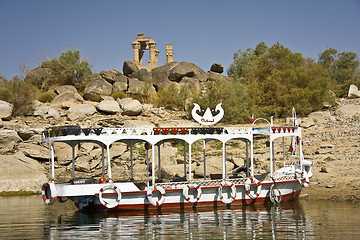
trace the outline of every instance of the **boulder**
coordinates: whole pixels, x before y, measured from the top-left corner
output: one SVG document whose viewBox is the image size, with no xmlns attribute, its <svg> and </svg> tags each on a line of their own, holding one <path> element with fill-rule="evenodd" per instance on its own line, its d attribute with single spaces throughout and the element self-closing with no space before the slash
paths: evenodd
<svg viewBox="0 0 360 240">
<path fill-rule="evenodd" d="M 156 68 L 155 68 L 151 70 L 151 78 L 152 84 L 159 88 L 159 87 L 166 88 L 171 84 L 171 81 L 168 79 L 170 70 L 180 64 L 177 62 L 172 62 Z"/>
<path fill-rule="evenodd" d="M 344 105 L 339 107 L 335 112 L 335 113 L 337 116 L 350 118 L 356 114 L 360 114 L 360 105 L 352 104 L 347 104 L 349 105 Z"/>
<path fill-rule="evenodd" d="M 10 120 L 11 118 L 12 113 L 13 109 L 13 105 L 5 101 L 0 100 L 0 119 L 6 120 Z"/>
<path fill-rule="evenodd" d="M 47 113 L 44 118 L 47 119 L 47 118 L 51 118 L 58 119 L 60 116 L 60 114 L 57 109 L 50 107 L 49 106 Z"/>
<path fill-rule="evenodd" d="M 200 68 L 194 64 L 189 62 L 180 62 L 180 63 L 169 71 L 169 74 L 168 79 L 171 81 L 180 82 L 184 76 L 198 79 L 200 82 L 204 82 L 207 80 L 207 76 L 205 72 Z"/>
<path fill-rule="evenodd" d="M 50 151 L 49 149 L 42 146 L 30 143 L 22 143 L 21 145 L 20 143 L 19 150 L 21 150 L 24 154 L 25 156 L 41 161 L 48 161 L 50 157 Z"/>
<path fill-rule="evenodd" d="M 63 103 L 67 103 L 72 102 L 70 103 L 78 102 L 82 102 L 83 100 L 83 99 L 80 94 L 79 94 L 76 92 L 63 92 L 63 93 L 55 97 L 50 103 L 52 105 L 62 105 Z"/>
<path fill-rule="evenodd" d="M 28 73 L 24 79 L 24 82 L 29 83 L 36 87 L 40 89 L 41 88 L 44 81 L 51 75 L 52 71 L 50 68 L 44 68 L 41 66 L 32 70 Z"/>
<path fill-rule="evenodd" d="M 96 106 L 97 110 L 110 114 L 115 114 L 120 112 L 121 110 L 118 102 L 117 102 L 113 99 L 111 100 L 106 100 L 102 101 Z"/>
<path fill-rule="evenodd" d="M 4 129 L 0 129 L 0 147 L 7 146 L 13 141 L 17 143 L 22 141 L 18 134 L 15 130 Z"/>
<path fill-rule="evenodd" d="M 145 82 L 139 80 L 135 78 L 129 78 L 128 81 L 128 93 L 139 94 L 137 93 L 142 94 L 143 91 L 145 87 Z"/>
<path fill-rule="evenodd" d="M 350 87 L 348 93 L 348 97 L 351 98 L 359 98 L 360 96 L 360 92 L 357 86 L 355 85 L 350 85 Z"/>
<path fill-rule="evenodd" d="M 60 95 L 66 93 L 71 93 L 78 94 L 78 92 L 76 88 L 74 86 L 70 85 L 63 85 L 61 86 L 57 86 L 54 91 L 55 91 L 56 94 Z"/>
<path fill-rule="evenodd" d="M 154 124 L 149 121 L 141 120 L 126 120 L 124 123 L 123 127 L 126 128 L 142 128 L 140 127 L 147 128 L 154 128 L 155 126 Z"/>
<path fill-rule="evenodd" d="M 145 69 L 140 69 L 136 71 L 135 71 L 127 76 L 129 76 L 129 78 L 135 78 L 141 81 L 146 82 L 151 82 L 151 74 Z"/>
<path fill-rule="evenodd" d="M 138 70 L 139 70 L 139 69 L 135 63 L 131 61 L 125 61 L 123 65 L 123 73 L 127 76 L 128 76 L 132 73 Z"/>
<path fill-rule="evenodd" d="M 122 76 L 119 76 L 113 84 L 112 87 L 112 92 L 115 93 L 113 92 L 127 91 L 128 89 L 128 78 L 124 75 L 120 75 Z"/>
<path fill-rule="evenodd" d="M 117 101 L 120 105 L 121 109 L 122 108 L 124 116 L 125 115 L 132 116 L 136 116 L 141 114 L 142 110 L 142 105 L 138 100 L 130 98 L 124 98 L 122 99 L 117 99 Z"/>
<path fill-rule="evenodd" d="M 41 164 L 35 160 L 27 157 L 23 154 L 19 152 L 14 155 L 4 155 L 0 156 L 0 166 L 1 164 L 0 173 L 0 192 L 7 191 L 30 191 L 36 193 L 40 193 L 42 184 L 47 182 L 47 178 L 45 174 L 45 171 Z"/>
<path fill-rule="evenodd" d="M 184 165 L 182 164 L 174 164 L 170 165 L 162 165 L 161 168 L 161 177 L 164 178 L 169 178 L 180 177 L 184 176 Z"/>
<path fill-rule="evenodd" d="M 93 105 L 89 104 L 77 104 L 69 108 L 67 115 L 68 118 L 73 121 L 74 120 L 88 116 L 93 114 L 96 112 L 96 108 Z"/>
<path fill-rule="evenodd" d="M 112 85 L 104 79 L 100 77 L 93 79 L 86 85 L 84 92 L 84 98 L 87 100 L 94 100 L 98 98 L 98 96 L 103 95 L 111 95 L 112 91 Z"/>
<path fill-rule="evenodd" d="M 219 74 L 223 73 L 224 68 L 223 65 L 216 63 L 215 63 L 211 66 L 210 71 L 217 73 L 221 73 Z"/>
<path fill-rule="evenodd" d="M 75 163 L 75 170 L 80 172 L 84 172 L 88 173 L 91 172 L 91 156 L 85 155 L 76 158 Z M 94 169 L 94 166 L 93 167 Z"/>
<path fill-rule="evenodd" d="M 208 71 L 207 73 L 208 77 L 208 81 L 225 81 L 229 80 L 229 78 L 221 74 L 216 72 Z"/>
<path fill-rule="evenodd" d="M 119 78 L 124 77 L 125 77 L 122 73 L 113 69 L 111 70 L 102 70 L 100 73 L 101 77 L 103 78 L 111 84 L 112 84 L 117 81 L 118 81 Z"/>
<path fill-rule="evenodd" d="M 60 142 L 58 142 L 54 144 L 54 151 L 58 164 L 63 165 L 67 165 L 72 162 L 72 146 L 71 148 L 68 144 Z M 75 156 L 77 156 L 78 149 L 79 148 L 75 147 Z"/>
</svg>

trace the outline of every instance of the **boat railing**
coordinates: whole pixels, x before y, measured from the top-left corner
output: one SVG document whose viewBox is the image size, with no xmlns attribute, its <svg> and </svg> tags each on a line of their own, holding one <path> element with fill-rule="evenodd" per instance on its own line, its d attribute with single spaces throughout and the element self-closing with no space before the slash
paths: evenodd
<svg viewBox="0 0 360 240">
<path fill-rule="evenodd" d="M 213 134 L 217 135 L 230 134 L 252 134 L 252 127 L 220 127 L 216 128 L 204 127 L 174 127 L 152 128 L 139 127 L 121 128 L 82 128 L 78 126 L 56 126 L 43 131 L 43 138 L 53 137 L 68 136 L 74 136 L 111 135 L 199 135 L 197 134 L 204 135 Z"/>
<path fill-rule="evenodd" d="M 225 181 L 221 179 L 216 179 L 214 180 L 201 180 L 197 181 L 195 180 L 190 183 L 194 184 L 195 184 L 201 187 L 219 187 L 222 181 Z M 176 189 L 181 189 L 185 187 L 190 182 L 183 181 L 185 182 L 175 182 L 157 183 L 156 185 L 163 187 L 165 190 Z M 233 178 L 225 180 L 229 182 L 230 182 L 236 185 L 240 185 L 245 184 L 246 178 Z"/>
</svg>

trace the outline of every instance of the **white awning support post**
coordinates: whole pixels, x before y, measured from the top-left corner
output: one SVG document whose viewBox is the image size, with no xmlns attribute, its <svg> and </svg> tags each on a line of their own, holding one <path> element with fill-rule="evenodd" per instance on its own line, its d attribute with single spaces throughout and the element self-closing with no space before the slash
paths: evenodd
<svg viewBox="0 0 360 240">
<path fill-rule="evenodd" d="M 131 168 L 131 176 L 130 180 L 133 181 L 134 180 L 133 173 L 133 145 L 131 142 L 130 147 L 130 154 Z"/>
<path fill-rule="evenodd" d="M 51 159 L 51 178 L 54 179 L 55 179 L 55 172 L 54 168 L 55 170 L 54 163 L 54 151 L 53 144 L 50 145 Z"/>
<path fill-rule="evenodd" d="M 206 180 L 206 148 L 205 150 L 206 145 L 206 141 L 204 138 L 203 143 L 203 152 L 204 166 L 204 180 Z"/>
<path fill-rule="evenodd" d="M 105 175 L 105 169 L 104 154 L 105 156 L 104 150 L 105 146 L 103 143 L 102 148 L 102 176 L 104 179 Z"/>
<path fill-rule="evenodd" d="M 72 179 L 76 178 L 75 177 L 75 147 L 74 145 L 70 146 L 72 147 Z"/>
<path fill-rule="evenodd" d="M 105 145 L 106 147 L 107 153 L 107 157 L 108 171 L 109 183 L 112 183 L 112 179 L 111 168 L 110 153 L 110 149 L 109 151 L 110 146 L 109 145 Z"/>
<path fill-rule="evenodd" d="M 189 176 L 189 182 L 193 181 L 192 180 L 192 175 L 191 170 L 192 172 L 191 165 L 191 160 L 192 162 L 191 156 L 191 152 L 192 152 L 191 148 L 191 144 L 189 142 L 189 174 L 188 172 Z"/>
<path fill-rule="evenodd" d="M 227 175 L 226 162 L 226 145 L 224 141 L 223 143 L 223 147 L 222 145 L 223 153 L 223 158 L 222 169 L 223 167 L 222 177 L 223 179 L 227 179 Z"/>
<path fill-rule="evenodd" d="M 155 146 L 156 145 L 152 144 L 152 186 L 155 186 Z M 159 165 L 159 169 L 160 171 L 160 167 Z"/>
</svg>

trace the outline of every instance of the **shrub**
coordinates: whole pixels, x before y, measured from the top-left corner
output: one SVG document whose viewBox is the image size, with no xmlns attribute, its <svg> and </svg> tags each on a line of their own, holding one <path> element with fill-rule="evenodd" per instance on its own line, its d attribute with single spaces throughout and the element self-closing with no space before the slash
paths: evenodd
<svg viewBox="0 0 360 240">
<path fill-rule="evenodd" d="M 122 99 L 122 98 L 126 98 L 127 96 L 128 95 L 124 92 L 122 91 L 118 91 L 120 92 L 115 92 L 110 95 L 115 99 L 115 100 L 119 98 Z"/>
<path fill-rule="evenodd" d="M 163 88 L 160 88 L 158 92 L 158 99 L 157 106 L 160 107 L 165 107 L 166 109 L 175 110 L 181 110 L 185 109 L 185 106 L 187 102 L 187 99 L 189 99 L 193 97 L 197 94 L 197 90 L 193 84 L 181 85 L 179 88 L 175 83 L 171 83 L 167 89 Z"/>
<path fill-rule="evenodd" d="M 2 100 L 11 103 L 14 107 L 12 115 L 15 116 L 32 114 L 33 110 L 32 101 L 35 99 L 34 88 L 31 84 L 25 82 L 16 76 L 9 80 L 8 82 L 3 76 L 0 80 L 0 100 Z"/>
<path fill-rule="evenodd" d="M 56 94 L 52 92 L 48 91 L 49 92 L 43 92 L 39 93 L 37 98 L 38 100 L 39 101 L 43 103 L 47 103 L 52 101 L 55 98 Z"/>
</svg>

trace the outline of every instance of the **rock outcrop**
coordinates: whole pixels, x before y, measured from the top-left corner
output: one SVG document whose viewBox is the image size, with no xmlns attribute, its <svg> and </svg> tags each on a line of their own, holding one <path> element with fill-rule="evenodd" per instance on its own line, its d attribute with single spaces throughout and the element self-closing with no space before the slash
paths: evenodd
<svg viewBox="0 0 360 240">
<path fill-rule="evenodd" d="M 7 120 L 9 120 L 11 117 L 13 109 L 13 105 L 7 102 L 0 100 L 0 119 Z"/>
</svg>

